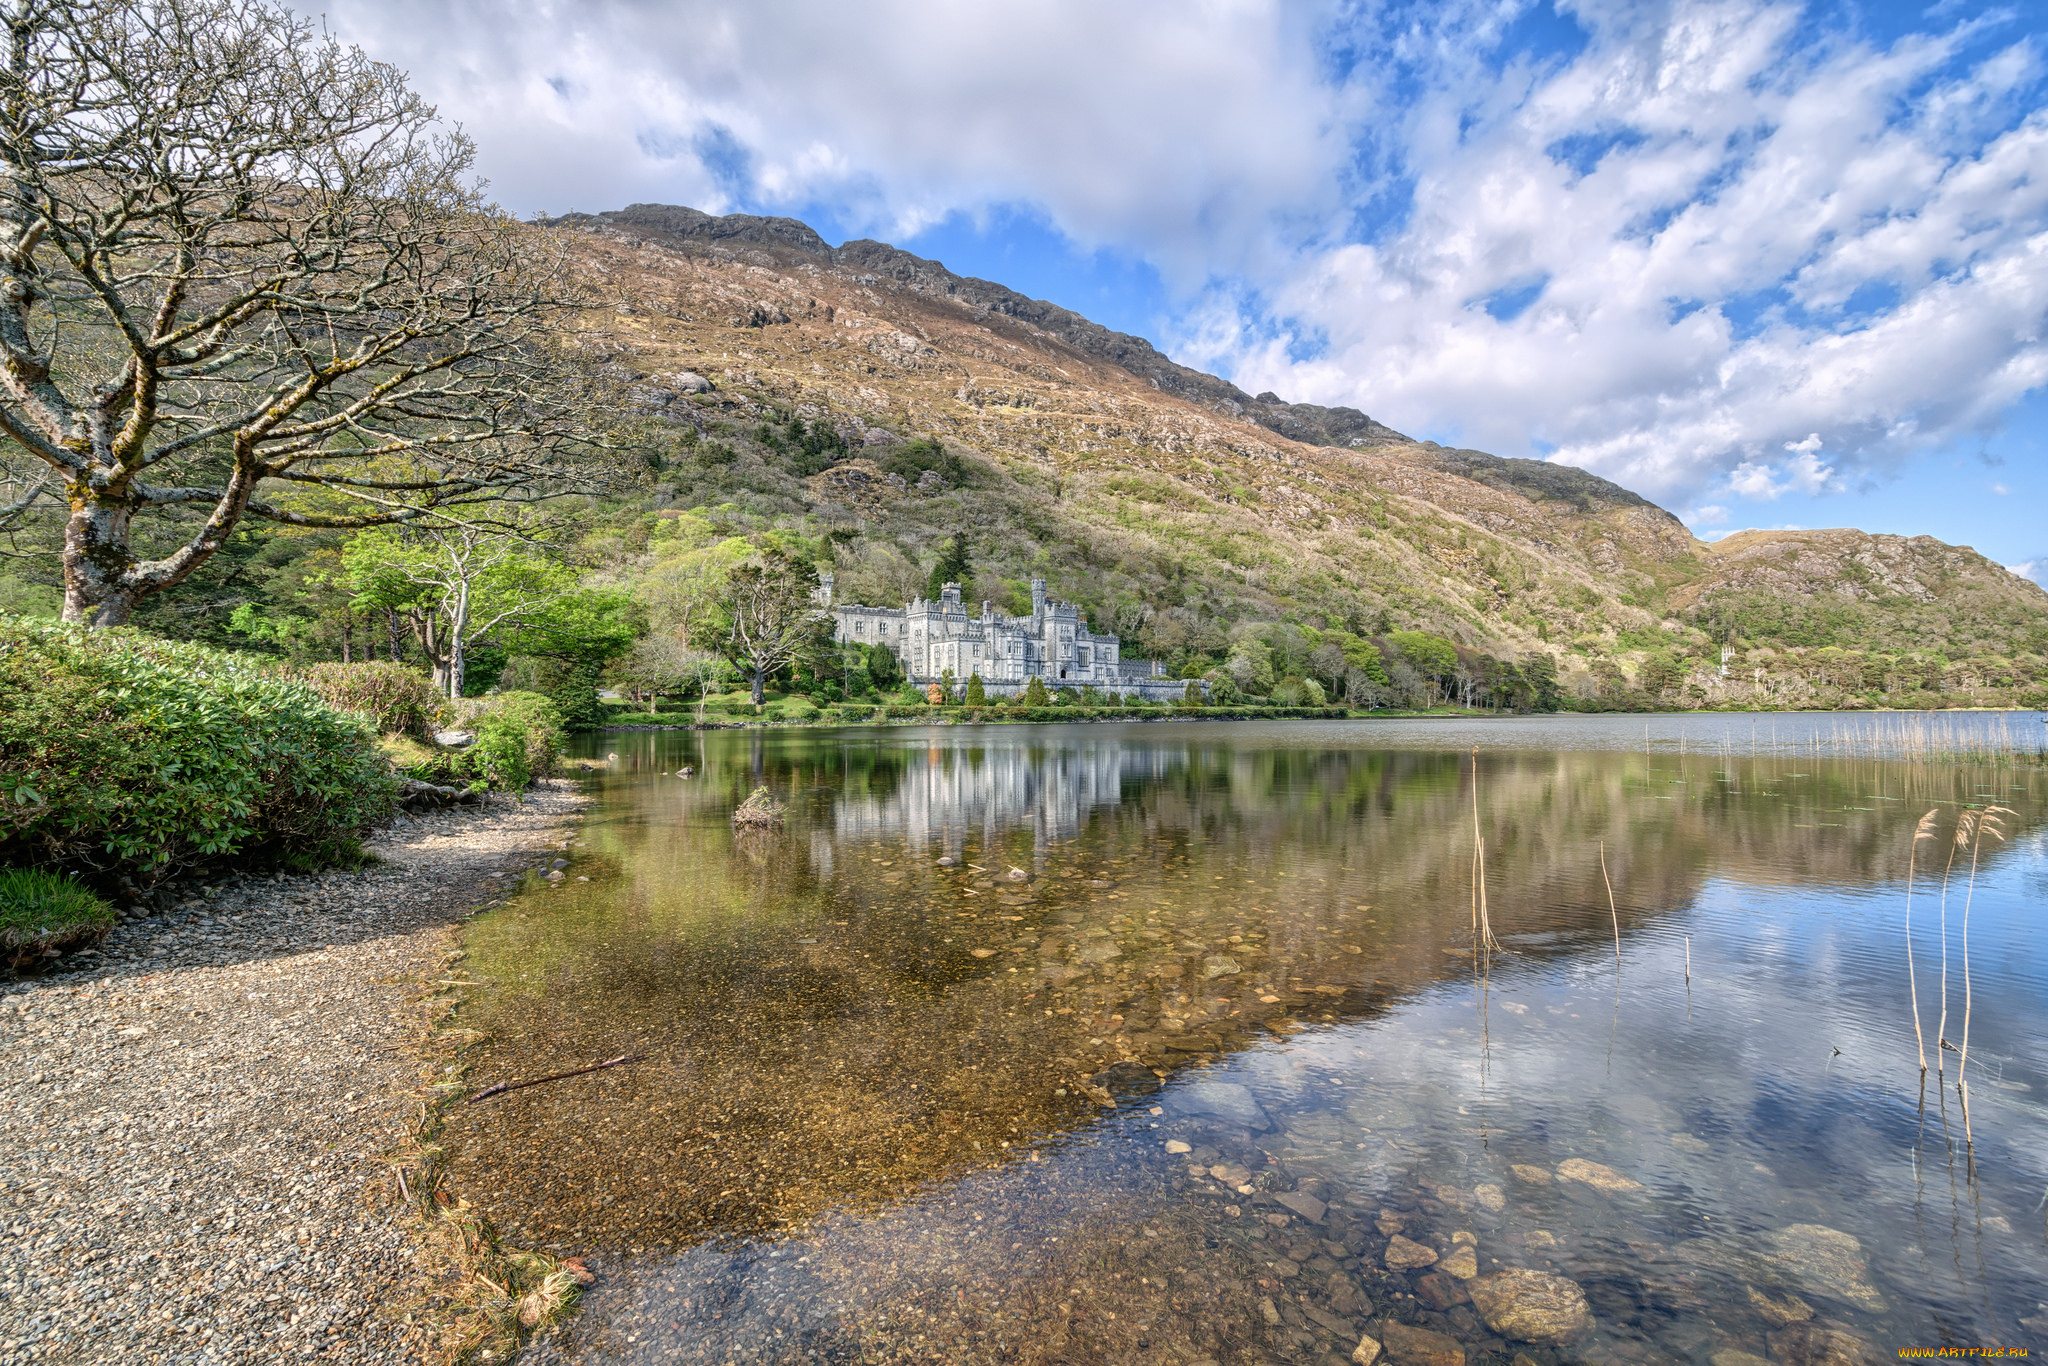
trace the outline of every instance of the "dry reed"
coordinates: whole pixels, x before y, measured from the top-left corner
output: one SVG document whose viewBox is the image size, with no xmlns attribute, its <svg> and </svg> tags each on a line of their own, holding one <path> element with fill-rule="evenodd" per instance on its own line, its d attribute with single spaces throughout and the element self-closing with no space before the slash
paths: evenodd
<svg viewBox="0 0 2048 1366">
<path fill-rule="evenodd" d="M 1618 978 L 1621 968 L 1621 944 L 1619 932 L 1618 917 L 1613 890 L 1604 856 L 1604 839 L 1599 846 L 1600 865 L 1607 896 L 1613 928 L 1615 954 Z"/>
<path fill-rule="evenodd" d="M 1491 929 L 1486 890 L 1483 836 L 1481 832 L 1478 789 L 1479 755 L 1476 745 L 1473 750 L 1472 777 L 1473 811 L 1475 839 L 1474 870 L 1474 932 L 1479 947 L 1486 950 L 1498 950 L 1500 946 Z"/>
<path fill-rule="evenodd" d="M 1995 839 L 2003 840 L 2004 834 L 2000 826 L 2000 817 L 2012 814 L 2009 808 L 1993 805 L 1976 814 L 1971 843 L 1971 864 L 1962 923 L 1962 945 L 1965 1003 L 1962 1041 L 1959 1053 L 1958 1086 L 1965 1109 L 1965 1122 L 1968 1126 L 1966 1079 L 1972 1006 L 1972 984 L 1969 950 L 1969 924 L 1982 840 L 1987 832 Z"/>
<path fill-rule="evenodd" d="M 1923 1033 L 1917 1000 L 1917 990 L 1911 936 L 1911 907 L 1918 846 L 1921 841 L 1932 836 L 1938 816 L 1938 809 L 1931 809 L 1921 818 L 1916 827 L 1909 855 L 1909 866 L 1905 907 L 1905 944 L 1909 973 L 1909 992 L 1918 1048 L 1920 1072 L 1923 1079 L 1927 1068 Z"/>
</svg>

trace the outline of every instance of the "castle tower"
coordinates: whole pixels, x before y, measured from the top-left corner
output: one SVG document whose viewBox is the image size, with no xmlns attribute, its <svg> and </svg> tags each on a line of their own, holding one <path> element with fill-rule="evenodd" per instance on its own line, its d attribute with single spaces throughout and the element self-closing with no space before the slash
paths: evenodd
<svg viewBox="0 0 2048 1366">
<path fill-rule="evenodd" d="M 1031 581 L 1032 603 L 1033 617 L 1042 617 L 1044 613 L 1047 599 L 1046 586 L 1046 580 L 1039 578 L 1035 578 Z"/>
</svg>

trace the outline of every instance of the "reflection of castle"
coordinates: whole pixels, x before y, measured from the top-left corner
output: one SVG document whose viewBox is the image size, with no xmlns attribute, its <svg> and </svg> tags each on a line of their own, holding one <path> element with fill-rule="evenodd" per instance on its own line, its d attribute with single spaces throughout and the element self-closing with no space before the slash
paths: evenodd
<svg viewBox="0 0 2048 1366">
<path fill-rule="evenodd" d="M 1186 760 L 1185 752 L 1150 746 L 1130 752 L 1116 742 L 1047 749 L 1026 746 L 934 749 L 908 763 L 894 792 L 885 797 L 841 795 L 835 803 L 831 835 L 819 837 L 833 844 L 899 838 L 912 848 L 940 847 L 957 855 L 969 833 L 978 832 L 984 844 L 1019 826 L 1033 829 L 1036 847 L 1076 836 L 1091 810 L 1120 804 L 1126 779 L 1158 780 Z"/>
<path fill-rule="evenodd" d="M 1044 579 L 1032 580 L 1033 609 L 1030 617 L 1012 618 L 996 612 L 984 601 L 979 617 L 967 614 L 958 584 L 945 584 L 937 602 L 919 599 L 897 609 L 832 602 L 833 578 L 821 575 L 822 596 L 834 613 L 836 640 L 887 645 L 896 653 L 913 683 L 934 683 L 949 671 L 958 685 L 977 673 L 991 695 L 1011 695 L 1022 691 L 1033 676 L 1042 679 L 1047 687 L 1094 687 L 1155 701 L 1182 698 L 1186 684 L 1167 678 L 1158 662 L 1121 659 L 1119 637 L 1092 633 L 1074 605 L 1048 599 Z"/>
</svg>

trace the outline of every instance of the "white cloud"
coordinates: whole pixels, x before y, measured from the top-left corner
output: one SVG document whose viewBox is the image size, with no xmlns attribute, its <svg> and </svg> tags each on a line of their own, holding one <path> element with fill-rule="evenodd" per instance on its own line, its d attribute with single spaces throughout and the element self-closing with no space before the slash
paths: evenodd
<svg viewBox="0 0 2048 1366">
<path fill-rule="evenodd" d="M 2042 571 L 2048 568 L 2048 561 L 2038 559 L 2004 566 L 2010 572 L 2020 577 L 2048 586 L 2048 580 L 2044 580 Z"/>
<path fill-rule="evenodd" d="M 1843 491 L 1844 485 L 1831 466 L 1820 460 L 1821 438 L 1816 432 L 1799 441 L 1783 443 L 1791 458 L 1775 466 L 1760 461 L 1743 461 L 1729 474 L 1725 486 L 1736 495 L 1756 501 L 1771 501 L 1791 491 L 1812 495 Z"/>
<path fill-rule="evenodd" d="M 1411 217 L 1384 241 L 1314 252 L 1268 298 L 1297 336 L 1272 339 L 1250 324 L 1221 346 L 1211 317 L 1208 356 L 1234 366 L 1246 387 L 1359 406 L 1390 424 L 1512 454 L 1543 450 L 1654 495 L 1686 494 L 1721 480 L 1740 497 L 1842 489 L 1837 470 L 1878 468 L 1987 424 L 2048 375 L 2048 114 L 2013 103 L 2039 74 L 2033 47 L 2021 41 L 1971 66 L 1957 61 L 1965 34 L 1908 38 L 1885 50 L 1847 41 L 1797 49 L 1798 7 L 1745 0 L 1694 0 L 1646 6 L 1579 6 L 1593 40 L 1575 60 L 1479 86 L 1477 75 L 1454 71 L 1421 101 L 1404 152 L 1416 173 Z M 1818 431 L 1836 457 L 1831 468 L 1804 454 L 1774 466 L 1766 453 Z M 1537 299 L 1514 317 L 1475 304 L 1531 280 L 1544 282 Z M 1561 155 L 1573 141 L 1604 151 L 1592 165 Z M 1289 350 L 1308 335 L 1324 342 L 1307 360 Z"/>
<path fill-rule="evenodd" d="M 1337 174 L 1347 153 L 1341 89 L 1317 78 L 1312 10 L 1271 0 L 1135 0 L 1106 7 L 1083 0 L 1039 0 L 989 7 L 922 0 L 691 0 L 559 0 L 511 9 L 490 0 L 332 0 L 324 7 L 338 33 L 410 71 L 414 84 L 480 139 L 483 167 L 500 199 L 519 210 L 606 209 L 649 198 L 723 212 L 744 196 L 771 206 L 826 202 L 875 233 L 902 238 L 950 214 L 1027 203 L 1082 244 L 1131 244 L 1185 273 L 1191 284 L 1274 251 L 1273 217 L 1341 209 Z"/>
<path fill-rule="evenodd" d="M 1556 0 L 1589 40 L 1569 58 L 1500 50 L 1523 1 L 1038 0 L 979 7 L 932 0 L 534 0 L 328 0 L 328 23 L 411 72 L 416 84 L 477 135 L 498 195 L 518 210 L 613 207 L 647 198 L 717 209 L 829 205 L 841 221 L 899 240 L 949 215 L 1023 207 L 1085 246 L 1112 245 L 1147 257 L 1193 297 L 1170 348 L 1257 391 L 1360 407 L 1396 427 L 1511 454 L 1547 453 L 1661 498 L 1826 493 L 1991 424 L 2048 376 L 2048 124 L 2040 50 L 1999 16 L 1957 21 L 1930 10 L 1931 31 L 1880 45 L 1829 27 L 1846 21 L 1787 0 Z"/>
</svg>

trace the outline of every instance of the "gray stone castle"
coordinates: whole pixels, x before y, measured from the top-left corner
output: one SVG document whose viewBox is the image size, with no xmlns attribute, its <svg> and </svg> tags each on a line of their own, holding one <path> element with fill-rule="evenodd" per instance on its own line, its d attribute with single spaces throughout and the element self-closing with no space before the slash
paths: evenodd
<svg viewBox="0 0 2048 1366">
<path fill-rule="evenodd" d="M 1021 693 L 1035 676 L 1049 689 L 1090 687 L 1148 701 L 1174 701 L 1184 696 L 1185 683 L 1168 678 L 1158 662 L 1122 658 L 1118 636 L 1092 633 L 1074 605 L 1047 598 L 1045 580 L 1032 580 L 1032 615 L 1011 618 L 983 603 L 979 615 L 969 615 L 958 584 L 944 584 L 939 600 L 915 599 L 900 609 L 839 603 L 834 599 L 833 575 L 821 574 L 820 596 L 833 613 L 836 640 L 888 646 L 898 657 L 911 681 L 922 686 L 941 681 L 949 670 L 957 688 L 978 673 L 988 695 L 1005 696 Z"/>
</svg>

